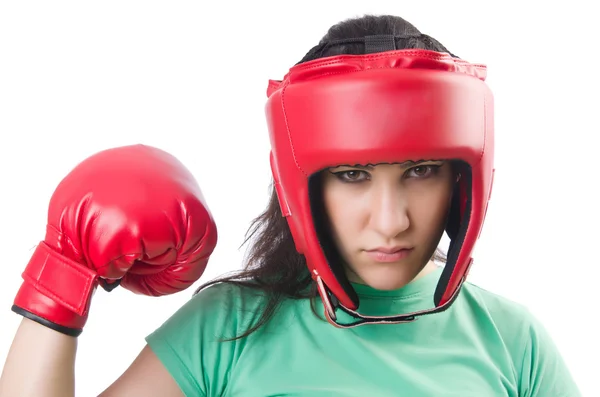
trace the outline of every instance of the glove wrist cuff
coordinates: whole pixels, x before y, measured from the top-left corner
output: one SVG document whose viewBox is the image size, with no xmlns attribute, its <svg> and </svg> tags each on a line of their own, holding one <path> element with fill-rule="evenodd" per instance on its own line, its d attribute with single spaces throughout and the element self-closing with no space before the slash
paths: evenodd
<svg viewBox="0 0 600 397">
<path fill-rule="evenodd" d="M 44 242 L 41 242 L 36 249 L 22 274 L 23 282 L 14 300 L 12 311 L 49 328 L 70 336 L 79 336 L 87 320 L 91 299 L 98 284 L 98 277 L 96 273 L 72 260 L 59 254 Z"/>
<path fill-rule="evenodd" d="M 12 306 L 11 310 L 16 313 L 22 316 L 38 323 L 46 327 L 54 330 L 68 336 L 77 337 L 82 333 L 83 329 L 81 328 L 72 328 L 58 324 L 54 322 L 50 321 L 15 304 Z"/>
<path fill-rule="evenodd" d="M 74 313 L 80 316 L 86 316 L 89 308 L 92 295 L 97 285 L 98 276 L 95 272 L 58 253 L 42 241 L 36 248 L 22 275 L 24 281 L 40 293 Z"/>
</svg>

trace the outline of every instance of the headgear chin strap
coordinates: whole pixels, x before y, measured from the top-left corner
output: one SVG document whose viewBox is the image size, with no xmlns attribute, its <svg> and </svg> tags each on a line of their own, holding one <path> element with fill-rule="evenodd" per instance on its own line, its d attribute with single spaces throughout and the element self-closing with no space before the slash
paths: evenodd
<svg viewBox="0 0 600 397">
<path fill-rule="evenodd" d="M 270 162 L 281 210 L 288 222 L 297 251 L 305 256 L 309 270 L 318 287 L 328 321 L 338 327 L 351 327 L 363 324 L 411 322 L 422 315 L 443 311 L 450 306 L 458 294 L 472 263 L 472 253 L 483 226 L 493 180 L 494 126 L 492 93 L 485 83 L 486 67 L 454 58 L 446 53 L 410 49 L 359 55 L 342 55 L 323 58 L 299 64 L 291 68 L 282 81 L 269 81 L 266 113 L 271 145 Z M 428 310 L 393 316 L 365 316 L 358 312 L 359 298 L 346 276 L 338 253 L 327 230 L 318 175 L 323 170 L 345 164 L 359 165 L 446 159 L 459 164 L 461 177 L 455 188 L 446 229 L 450 242 L 447 261 L 434 294 L 434 307 Z M 338 308 L 358 320 L 350 324 L 341 324 L 336 313 Z M 390 45 L 391 41 L 368 39 L 369 45 L 381 46 Z"/>
</svg>

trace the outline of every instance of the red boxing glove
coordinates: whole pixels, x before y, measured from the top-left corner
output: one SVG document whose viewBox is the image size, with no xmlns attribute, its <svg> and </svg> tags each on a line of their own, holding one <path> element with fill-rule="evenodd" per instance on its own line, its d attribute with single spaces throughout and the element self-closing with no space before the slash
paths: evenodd
<svg viewBox="0 0 600 397">
<path fill-rule="evenodd" d="M 201 277 L 217 242 L 217 229 L 198 184 L 188 170 L 176 158 L 161 150 L 141 144 L 104 150 L 88 158 L 75 167 L 60 183 L 52 195 L 49 206 L 46 236 L 36 249 L 23 273 L 23 282 L 14 300 L 13 311 L 67 335 L 78 336 L 82 331 L 87 319 L 91 298 L 98 285 L 109 291 L 119 285 L 136 293 L 154 296 L 170 294 L 186 289 Z"/>
</svg>

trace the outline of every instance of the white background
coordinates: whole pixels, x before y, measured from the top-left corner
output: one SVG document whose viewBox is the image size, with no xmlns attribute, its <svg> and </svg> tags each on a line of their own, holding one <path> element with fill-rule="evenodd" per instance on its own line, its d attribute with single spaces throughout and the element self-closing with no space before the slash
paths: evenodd
<svg viewBox="0 0 600 397">
<path fill-rule="evenodd" d="M 270 172 L 268 166 L 268 141 L 263 111 L 267 78 L 279 78 L 319 40 L 328 27 L 346 18 L 369 13 L 388 13 L 402 16 L 467 60 L 489 64 L 489 83 L 495 92 L 497 145 L 496 182 L 485 230 L 479 243 L 471 281 L 528 306 L 547 325 L 585 396 L 600 396 L 597 374 L 600 353 L 597 299 L 600 273 L 598 269 L 599 177 L 595 159 L 599 128 L 598 28 L 592 2 L 572 1 L 562 3 L 489 1 L 304 1 L 299 2 L 265 1 L 202 3 L 198 1 L 0 2 L 0 361 L 2 365 L 21 318 L 9 310 L 20 283 L 20 275 L 35 245 L 44 235 L 47 202 L 57 182 L 78 162 L 97 151 L 119 145 L 143 143 L 166 149 L 182 160 L 197 177 L 219 226 L 220 240 L 202 282 L 240 266 L 244 250 L 239 248 L 250 221 L 266 206 Z M 197 284 L 185 292 L 158 300 L 134 295 L 119 289 L 110 294 L 100 291 L 94 298 L 91 316 L 80 341 L 77 363 L 77 396 L 94 396 L 117 378 L 144 346 L 144 338 L 189 298 Z"/>
</svg>

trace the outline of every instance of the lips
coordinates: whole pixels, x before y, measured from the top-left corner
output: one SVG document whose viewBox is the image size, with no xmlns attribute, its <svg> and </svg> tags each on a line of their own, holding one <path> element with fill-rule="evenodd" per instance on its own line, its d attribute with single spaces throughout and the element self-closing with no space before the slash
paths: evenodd
<svg viewBox="0 0 600 397">
<path fill-rule="evenodd" d="M 402 250 L 410 249 L 410 247 L 398 246 L 394 246 L 396 247 L 378 247 L 371 250 L 367 250 L 367 252 L 379 252 L 388 254 L 392 254 Z"/>
<path fill-rule="evenodd" d="M 370 250 L 365 251 L 368 256 L 373 260 L 377 262 L 386 263 L 396 262 L 406 258 L 413 250 L 413 248 L 395 247 L 378 247 L 378 248 Z"/>
</svg>

